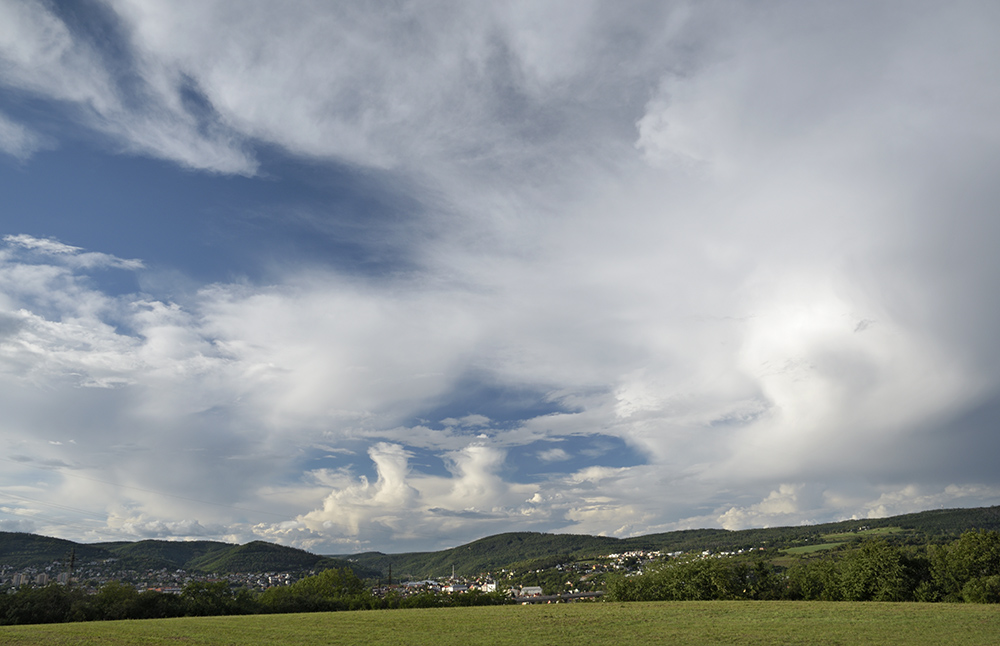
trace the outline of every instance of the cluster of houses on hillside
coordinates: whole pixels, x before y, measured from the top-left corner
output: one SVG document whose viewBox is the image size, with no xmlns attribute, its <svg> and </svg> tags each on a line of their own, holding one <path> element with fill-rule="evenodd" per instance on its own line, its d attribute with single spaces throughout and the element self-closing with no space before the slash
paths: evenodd
<svg viewBox="0 0 1000 646">
<path fill-rule="evenodd" d="M 139 590 L 153 590 L 163 592 L 180 593 L 184 586 L 193 582 L 227 582 L 231 587 L 263 590 L 270 587 L 290 585 L 303 576 L 312 575 L 316 572 L 307 572 L 297 575 L 285 572 L 218 574 L 203 575 L 189 573 L 183 570 L 153 569 L 142 571 L 117 568 L 114 558 L 108 560 L 85 563 L 74 569 L 72 577 L 65 564 L 57 563 L 42 567 L 15 568 L 8 566 L 0 566 L 0 590 L 5 589 L 9 591 L 26 586 L 42 587 L 51 583 L 67 584 L 71 582 L 87 590 L 95 591 L 108 582 L 117 581 L 133 585 Z"/>
<path fill-rule="evenodd" d="M 665 554 L 659 551 L 636 550 L 622 553 L 609 554 L 585 561 L 561 563 L 549 568 L 517 572 L 507 569 L 502 569 L 492 574 L 483 574 L 473 577 L 456 577 L 454 571 L 450 577 L 409 581 L 390 586 L 380 586 L 372 591 L 378 596 L 384 596 L 391 592 L 404 597 L 422 593 L 445 594 L 462 594 L 471 592 L 488 593 L 502 592 L 505 596 L 529 603 L 536 599 L 554 599 L 573 600 L 599 596 L 600 590 L 587 582 L 606 573 L 626 573 L 638 571 L 644 565 L 663 558 L 681 556 L 681 552 Z M 537 579 L 546 574 L 550 574 L 553 580 L 558 579 L 558 586 L 549 585 L 547 590 L 543 585 L 517 583 L 524 579 Z"/>
<path fill-rule="evenodd" d="M 634 550 L 581 561 L 563 563 L 550 568 L 518 573 L 505 569 L 493 574 L 486 573 L 472 577 L 456 577 L 454 571 L 450 577 L 401 582 L 395 585 L 380 585 L 371 590 L 379 597 L 390 593 L 405 596 L 420 594 L 461 594 L 475 592 L 486 594 L 499 592 L 516 599 L 539 598 L 546 594 L 587 596 L 598 592 L 605 573 L 630 574 L 639 573 L 650 563 L 683 556 L 683 552 L 663 553 L 659 551 Z M 140 571 L 117 568 L 116 558 L 81 564 L 70 574 L 66 565 L 57 562 L 45 567 L 15 569 L 8 566 L 0 566 L 0 589 L 11 591 L 23 586 L 44 586 L 54 582 L 66 584 L 71 582 L 94 592 L 107 582 L 117 581 L 133 585 L 138 589 L 178 593 L 190 582 L 227 582 L 231 587 L 261 591 L 271 587 L 290 585 L 300 578 L 316 572 L 304 572 L 297 575 L 274 572 L 215 575 L 198 575 L 179 570 L 164 569 Z M 707 550 L 689 555 L 695 558 L 725 558 L 764 548 L 752 550 L 714 552 Z M 518 581 L 542 580 L 543 572 L 552 575 L 549 579 L 559 581 L 558 590 L 553 583 L 546 584 L 550 589 L 543 589 L 543 585 L 522 583 Z"/>
</svg>

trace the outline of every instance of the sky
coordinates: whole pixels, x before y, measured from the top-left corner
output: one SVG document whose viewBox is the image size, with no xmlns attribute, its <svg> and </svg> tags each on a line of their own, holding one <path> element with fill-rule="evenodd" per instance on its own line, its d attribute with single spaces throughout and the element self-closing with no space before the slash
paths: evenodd
<svg viewBox="0 0 1000 646">
<path fill-rule="evenodd" d="M 1000 503 L 1000 253 L 1000 4 L 995 2 L 571 1 L 329 3 L 318 0 L 0 0 L 0 528 L 88 542 L 143 539 L 269 541 L 326 554 L 438 550 L 511 530 L 629 537 L 689 528 L 786 526 Z"/>
</svg>

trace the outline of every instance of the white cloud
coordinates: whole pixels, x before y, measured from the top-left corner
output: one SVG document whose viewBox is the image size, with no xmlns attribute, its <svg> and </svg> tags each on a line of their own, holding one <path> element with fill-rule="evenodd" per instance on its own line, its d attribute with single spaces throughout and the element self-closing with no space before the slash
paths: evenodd
<svg viewBox="0 0 1000 646">
<path fill-rule="evenodd" d="M 556 448 L 549 449 L 539 452 L 538 456 L 542 461 L 549 462 L 564 461 L 570 458 L 570 456 L 564 449 L 556 447 Z"/>
<path fill-rule="evenodd" d="M 136 87 L 121 88 L 112 71 L 106 67 L 97 48 L 75 33 L 42 2 L 28 0 L 24 2 L 5 3 L 0 9 L 0 47 L 0 81 L 21 91 L 77 106 L 76 116 L 86 125 L 110 136 L 117 146 L 132 152 L 165 158 L 193 168 L 228 173 L 253 174 L 257 163 L 244 149 L 243 138 L 223 126 L 202 123 L 198 116 L 185 108 L 180 100 L 185 81 L 179 70 L 162 71 L 163 79 L 145 79 L 146 85 L 135 95 Z"/>
<path fill-rule="evenodd" d="M 1000 493 L 1000 488 L 994 486 L 972 485 L 949 485 L 941 489 L 925 485 L 914 484 L 892 491 L 886 491 L 875 500 L 866 503 L 867 513 L 860 517 L 878 518 L 942 508 L 986 506 L 993 504 Z"/>
<path fill-rule="evenodd" d="M 38 238 L 25 234 L 3 236 L 3 241 L 11 245 L 34 252 L 78 269 L 110 268 L 136 270 L 144 268 L 143 261 L 136 259 L 122 259 L 112 255 L 98 252 L 86 252 L 82 248 L 69 245 L 52 239 Z"/>
<path fill-rule="evenodd" d="M 301 525 L 313 533 L 312 540 L 331 534 L 349 537 L 357 547 L 386 540 L 385 534 L 392 534 L 399 542 L 416 541 L 418 545 L 443 531 L 466 537 L 475 536 L 484 523 L 497 527 L 509 526 L 510 522 L 530 523 L 531 510 L 522 506 L 531 487 L 504 482 L 498 474 L 505 452 L 474 443 L 447 455 L 451 476 L 434 476 L 413 472 L 409 465 L 410 454 L 397 444 L 378 443 L 368 451 L 376 467 L 377 480 L 372 484 L 363 476 L 357 482 L 343 481 L 324 499 L 323 507 L 300 517 Z"/>
<path fill-rule="evenodd" d="M 411 253 L 417 269 L 405 275 L 354 277 L 293 265 L 269 285 L 213 283 L 179 303 L 151 294 L 111 297 L 89 283 L 86 272 L 107 268 L 139 270 L 143 263 L 23 234 L 7 236 L 0 260 L 0 358 L 5 441 L 40 459 L 70 459 L 82 472 L 110 469 L 124 488 L 100 489 L 107 497 L 132 504 L 119 527 L 137 532 L 225 531 L 307 545 L 427 546 L 500 528 L 551 528 L 623 535 L 699 522 L 738 527 L 881 513 L 926 504 L 995 500 L 990 476 L 941 465 L 936 447 L 951 422 L 998 393 L 995 280 L 997 126 L 995 9 L 985 2 L 945 9 L 926 3 L 902 16 L 883 7 L 774 5 L 766 12 L 693 3 L 624 12 L 598 4 L 400 5 L 385 13 L 319 3 L 110 2 L 122 21 L 141 97 L 130 104 L 97 50 L 39 2 L 0 8 L 0 53 L 7 86 L 81 107 L 83 121 L 128 149 L 201 169 L 251 175 L 257 168 L 247 142 L 260 142 L 315 161 L 390 169 L 415 189 Z M 550 463 L 572 460 L 574 436 L 615 435 L 650 463 L 620 467 L 599 465 L 529 484 L 512 480 L 511 449 L 547 439 L 567 444 L 535 454 Z M 478 409 L 414 425 L 458 393 L 470 374 L 533 392 L 565 412 L 510 423 Z M 170 489 L 230 506 L 215 525 L 152 492 Z M 329 460 L 367 451 L 378 477 L 363 480 L 366 464 L 308 464 L 320 444 Z M 957 446 L 978 455 L 997 447 L 991 431 L 969 432 Z M 157 473 L 155 449 L 174 451 L 179 473 Z M 287 512 L 279 519 L 246 521 L 239 505 Z M 418 450 L 440 461 L 448 473 L 415 465 Z M 907 491 L 932 466 L 938 481 Z M 69 452 L 70 434 L 87 440 L 87 448 Z M 55 396 L 73 413 L 50 410 Z"/>
<path fill-rule="evenodd" d="M 459 419 L 451 418 L 442 419 L 440 423 L 446 426 L 475 427 L 488 427 L 491 421 L 488 417 L 477 414 L 465 416 Z"/>
<path fill-rule="evenodd" d="M 44 146 L 44 139 L 39 135 L 23 125 L 12 121 L 2 113 L 0 113 L 0 150 L 18 159 L 24 160 L 28 158 Z"/>
<path fill-rule="evenodd" d="M 118 518 L 111 514 L 108 519 L 108 530 L 119 532 L 137 539 L 172 539 L 183 538 L 188 539 L 210 537 L 215 537 L 225 533 L 225 529 L 219 526 L 210 528 L 203 527 L 197 520 L 186 520 L 166 522 L 159 520 L 151 520 L 139 517 Z"/>
<path fill-rule="evenodd" d="M 25 519 L 14 519 L 6 518 L 0 520 L 0 531 L 8 532 L 27 533 L 31 533 L 35 531 L 37 526 L 35 522 Z M 0 508 L 4 513 L 9 513 L 6 509 Z"/>
<path fill-rule="evenodd" d="M 718 522 L 724 529 L 737 530 L 755 527 L 783 526 L 800 524 L 802 511 L 799 497 L 802 487 L 794 485 L 782 484 L 778 489 L 773 491 L 760 502 L 746 507 L 731 507 L 718 518 Z"/>
</svg>

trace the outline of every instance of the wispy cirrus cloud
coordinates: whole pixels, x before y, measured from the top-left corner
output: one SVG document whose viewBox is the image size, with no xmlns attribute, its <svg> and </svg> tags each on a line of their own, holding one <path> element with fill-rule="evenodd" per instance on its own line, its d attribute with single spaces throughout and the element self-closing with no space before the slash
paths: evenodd
<svg viewBox="0 0 1000 646">
<path fill-rule="evenodd" d="M 0 81 L 22 93 L 57 101 L 71 108 L 69 118 L 110 137 L 114 146 L 135 153 L 164 158 L 191 168 L 227 173 L 254 174 L 257 164 L 245 146 L 245 138 L 222 124 L 206 118 L 180 98 L 189 86 L 186 77 L 176 69 L 163 72 L 155 78 L 127 69 L 134 60 L 127 52 L 119 51 L 117 64 L 110 66 L 104 48 L 123 24 L 100 3 L 91 7 L 90 23 L 71 20 L 87 12 L 59 11 L 60 7 L 33 0 L 22 2 L 6 3 L 0 10 L 0 58 L 5 62 L 0 71 Z M 88 31 L 96 25 L 96 32 Z"/>
<path fill-rule="evenodd" d="M 54 261 L 63 263 L 74 268 L 83 269 L 109 268 L 131 270 L 144 269 L 144 263 L 137 259 L 123 259 L 112 255 L 99 252 L 88 252 L 82 248 L 70 245 L 48 238 L 39 238 L 25 234 L 3 236 L 3 240 L 8 246 L 23 249 Z"/>
<path fill-rule="evenodd" d="M 45 147 L 46 141 L 42 136 L 21 124 L 15 122 L 0 112 L 0 151 L 20 160 L 25 160 L 39 150 Z"/>
</svg>

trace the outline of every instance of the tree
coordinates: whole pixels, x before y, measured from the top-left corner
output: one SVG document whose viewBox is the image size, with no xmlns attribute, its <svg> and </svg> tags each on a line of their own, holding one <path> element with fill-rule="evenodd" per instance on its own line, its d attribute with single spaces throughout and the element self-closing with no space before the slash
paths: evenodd
<svg viewBox="0 0 1000 646">
<path fill-rule="evenodd" d="M 306 578 L 296 583 L 292 587 L 306 594 L 327 598 L 340 598 L 356 596 L 366 591 L 366 587 L 363 581 L 356 576 L 349 568 L 333 568 L 311 577 Z"/>
<path fill-rule="evenodd" d="M 16 594 L 10 595 L 4 606 L 4 616 L 0 618 L 0 623 L 7 624 L 30 624 L 57 623 L 69 621 L 71 617 L 75 601 L 77 601 L 80 593 L 68 590 L 62 585 L 53 583 L 44 587 L 19 590 Z"/>
<path fill-rule="evenodd" d="M 148 590 L 138 594 L 132 605 L 132 613 L 130 618 L 137 619 L 146 619 L 176 617 L 184 616 L 184 602 L 179 595 Z"/>
<path fill-rule="evenodd" d="M 902 601 L 912 598 L 912 589 L 908 584 L 906 566 L 901 550 L 881 539 L 865 541 L 859 549 L 846 557 L 842 563 L 840 573 L 842 595 L 845 600 L 856 601 Z"/>
<path fill-rule="evenodd" d="M 809 600 L 838 601 L 842 599 L 840 576 L 837 563 L 830 559 L 822 559 L 806 563 L 799 564 L 788 570 L 785 597 L 794 600 Z"/>
<path fill-rule="evenodd" d="M 269 612 L 309 612 L 372 608 L 376 605 L 373 598 L 366 588 L 365 583 L 348 568 L 334 568 L 304 579 L 290 586 L 270 588 L 260 595 L 260 601 Z"/>
<path fill-rule="evenodd" d="M 932 563 L 933 580 L 945 601 L 998 602 L 992 600 L 995 596 L 996 585 L 994 578 L 1000 576 L 1000 532 L 979 530 L 964 533 L 959 539 L 935 553 Z"/>
<path fill-rule="evenodd" d="M 182 589 L 181 598 L 184 603 L 185 614 L 193 616 L 206 616 L 248 614 L 255 611 L 255 601 L 247 589 L 234 593 L 226 582 L 190 582 Z"/>
<path fill-rule="evenodd" d="M 764 599 L 779 597 L 780 583 L 772 566 L 763 562 L 750 563 L 725 559 L 698 559 L 689 561 L 671 562 L 640 575 L 609 578 L 607 589 L 608 599 L 616 601 Z"/>
<path fill-rule="evenodd" d="M 134 618 L 134 605 L 140 593 L 133 586 L 116 581 L 111 581 L 102 586 L 98 593 L 92 597 L 89 604 L 88 618 L 100 620 L 112 620 Z"/>
</svg>

